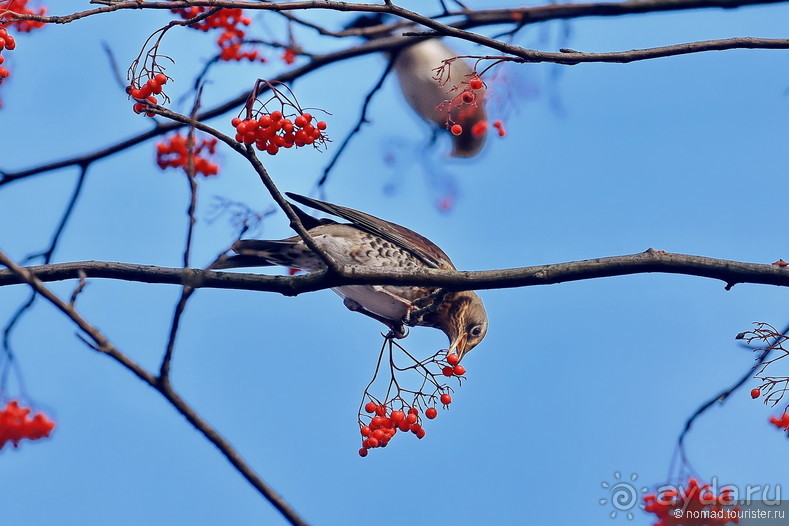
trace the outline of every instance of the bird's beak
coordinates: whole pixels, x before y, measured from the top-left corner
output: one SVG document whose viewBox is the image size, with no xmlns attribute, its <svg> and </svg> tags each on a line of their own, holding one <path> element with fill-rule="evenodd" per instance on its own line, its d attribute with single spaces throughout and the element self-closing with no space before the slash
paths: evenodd
<svg viewBox="0 0 789 526">
<path fill-rule="evenodd" d="M 463 332 L 452 342 L 448 350 L 448 354 L 455 352 L 461 360 L 466 352 L 467 334 Z"/>
</svg>

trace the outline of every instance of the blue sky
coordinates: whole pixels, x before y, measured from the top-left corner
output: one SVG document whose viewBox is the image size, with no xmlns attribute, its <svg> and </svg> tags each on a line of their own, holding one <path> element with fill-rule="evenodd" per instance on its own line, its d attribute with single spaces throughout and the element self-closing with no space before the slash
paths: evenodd
<svg viewBox="0 0 789 526">
<path fill-rule="evenodd" d="M 690 412 L 742 373 L 753 358 L 733 338 L 757 320 L 786 325 L 785 290 L 741 284 L 726 292 L 722 283 L 697 278 L 654 274 L 482 293 L 491 321 L 487 339 L 467 358 L 468 380 L 456 393 L 451 409 L 429 424 L 425 440 L 397 437 L 389 447 L 360 460 L 355 412 L 380 348 L 380 325 L 345 310 L 336 295 L 326 291 L 290 298 L 252 292 L 200 290 L 187 308 L 172 367 L 175 387 L 297 511 L 313 524 L 403 523 L 602 525 L 628 522 L 599 501 L 618 472 L 651 488 L 666 481 L 676 437 Z M 447 160 L 445 143 L 423 154 L 428 130 L 401 101 L 395 79 L 389 79 L 371 108 L 371 124 L 356 138 L 325 188 L 329 199 L 411 227 L 438 243 L 461 269 L 478 270 L 552 263 L 640 252 L 648 248 L 760 263 L 789 258 L 785 244 L 787 73 L 787 52 L 751 50 L 708 53 L 621 65 L 535 66 L 503 67 L 491 88 L 510 95 L 493 109 L 507 122 L 507 138 L 491 137 L 484 153 L 474 160 Z M 40 301 L 12 335 L 30 396 L 59 423 L 52 440 L 0 452 L 0 512 L 8 525 L 284 524 L 279 515 L 160 397 L 114 363 L 83 346 L 64 317 Z M 133 114 L 99 44 L 106 41 L 123 70 L 165 15 L 117 13 L 24 35 L 7 63 L 15 76 L 2 87 L 3 169 L 21 168 L 98 148 L 148 128 L 151 123 Z M 152 142 L 93 165 L 77 210 L 56 254 L 57 261 L 106 260 L 180 266 L 186 222 L 187 186 L 181 174 L 156 169 Z M 516 41 L 522 45 L 595 51 L 620 50 L 731 36 L 784 37 L 789 6 L 774 6 L 572 21 L 568 41 L 560 22 L 525 29 Z M 767 423 L 772 410 L 751 399 L 745 390 L 698 421 L 686 445 L 699 476 L 734 484 L 786 484 L 786 438 Z M 329 110 L 330 151 L 288 151 L 264 162 L 282 190 L 307 193 L 359 112 L 359 103 L 386 62 L 372 55 L 316 72 L 293 86 L 302 104 Z M 159 365 L 179 288 L 93 280 L 78 301 L 79 310 L 125 352 L 148 368 Z M 78 173 L 71 168 L 0 188 L 0 247 L 17 260 L 45 246 Z M 226 217 L 210 222 L 215 195 L 265 209 L 271 200 L 245 162 L 223 149 L 220 177 L 200 182 L 194 264 L 204 265 L 233 239 Z M 213 50 L 209 37 L 182 30 L 168 35 L 163 52 L 175 57 L 173 95 L 187 93 L 192 77 Z M 223 65 L 213 70 L 205 94 L 205 107 L 248 89 L 257 77 L 274 76 L 286 66 L 273 59 L 269 65 Z M 416 328 L 405 342 L 410 351 L 429 354 L 447 344 L 441 332 Z M 460 192 L 450 213 L 437 211 L 435 177 L 450 177 Z M 23 286 L 0 289 L 0 319 L 6 320 L 29 293 Z M 259 235 L 272 239 L 291 235 L 282 214 L 267 219 Z M 278 24 L 256 15 L 252 31 L 280 31 Z M 304 47 L 339 46 L 302 33 Z M 231 114 L 209 123 L 228 133 Z M 58 283 L 51 288 L 66 297 L 74 284 Z M 57 13 L 81 7 L 75 2 L 63 2 Z M 640 512 L 631 523 L 651 524 Z"/>
</svg>

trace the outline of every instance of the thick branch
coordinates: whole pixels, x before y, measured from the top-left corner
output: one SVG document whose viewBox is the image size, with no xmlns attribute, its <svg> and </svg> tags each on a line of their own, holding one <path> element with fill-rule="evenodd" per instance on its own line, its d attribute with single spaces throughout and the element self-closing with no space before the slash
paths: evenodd
<svg viewBox="0 0 789 526">
<path fill-rule="evenodd" d="M 210 271 L 97 261 L 76 262 L 26 267 L 43 282 L 78 279 L 80 269 L 89 277 L 148 283 L 185 284 L 195 288 L 235 289 L 274 292 L 289 296 L 349 284 L 429 285 L 453 290 L 514 288 L 646 273 L 665 273 L 704 277 L 723 281 L 728 289 L 738 283 L 764 284 L 778 286 L 789 286 L 789 269 L 773 265 L 741 262 L 689 255 L 668 253 L 652 249 L 636 254 L 555 264 L 486 271 L 449 271 L 425 268 L 409 272 L 354 266 L 340 267 L 337 273 L 317 272 L 301 276 L 269 276 L 256 274 Z M 0 275 L 0 286 L 22 283 L 22 279 L 11 271 L 1 270 Z"/>
</svg>

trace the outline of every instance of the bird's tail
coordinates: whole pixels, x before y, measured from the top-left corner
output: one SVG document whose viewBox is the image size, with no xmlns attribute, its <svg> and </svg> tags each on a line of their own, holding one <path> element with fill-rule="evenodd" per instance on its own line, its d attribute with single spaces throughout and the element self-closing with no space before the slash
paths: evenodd
<svg viewBox="0 0 789 526">
<path fill-rule="evenodd" d="M 270 241 L 268 240 L 238 240 L 230 249 L 236 254 L 222 258 L 211 267 L 217 269 L 223 269 L 280 265 L 288 267 L 291 263 L 285 254 L 293 247 L 295 241 L 291 240 Z"/>
</svg>

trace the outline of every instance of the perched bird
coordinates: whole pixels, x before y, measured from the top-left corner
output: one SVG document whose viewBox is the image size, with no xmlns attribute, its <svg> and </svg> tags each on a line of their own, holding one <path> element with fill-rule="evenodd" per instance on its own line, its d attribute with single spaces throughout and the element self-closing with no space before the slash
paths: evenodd
<svg viewBox="0 0 789 526">
<path fill-rule="evenodd" d="M 434 243 L 412 230 L 359 211 L 291 193 L 286 193 L 292 200 L 312 208 L 344 219 L 349 223 L 339 223 L 329 219 L 317 219 L 293 205 L 294 210 L 318 247 L 328 254 L 340 265 L 355 265 L 378 267 L 455 269 L 449 257 Z M 403 325 L 435 327 L 443 331 L 450 340 L 449 350 L 456 353 L 461 357 L 483 340 L 488 328 L 487 314 L 479 296 L 472 291 L 451 292 L 431 297 L 437 288 L 408 286 L 348 285 L 334 288 L 349 309 L 361 312 L 386 324 L 396 333 L 402 331 Z M 299 236 L 278 240 L 240 240 L 232 246 L 233 255 L 221 260 L 213 268 L 229 268 L 278 265 L 312 271 L 326 268 L 321 258 L 310 249 Z M 420 303 L 427 303 L 427 307 L 419 308 Z"/>
<path fill-rule="evenodd" d="M 428 39 L 404 48 L 397 54 L 394 65 L 394 69 L 407 102 L 422 118 L 437 125 L 440 129 L 449 130 L 453 124 L 461 125 L 462 131 L 459 135 L 452 134 L 453 148 L 451 154 L 457 157 L 470 157 L 476 155 L 485 143 L 485 126 L 476 129 L 474 124 L 486 122 L 485 98 L 486 92 L 484 87 L 473 91 L 467 89 L 469 80 L 475 76 L 473 68 L 466 60 L 458 58 L 445 65 L 446 61 L 458 56 L 458 53 L 438 39 Z M 460 98 L 464 90 L 471 92 L 474 99 L 466 103 Z M 437 76 L 437 69 L 444 66 L 443 75 Z"/>
</svg>

